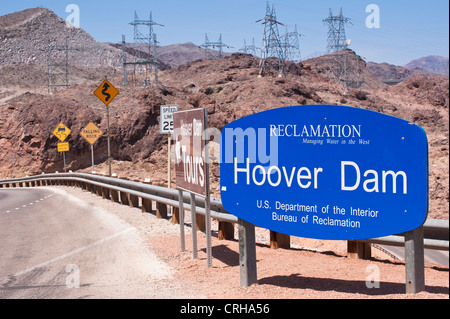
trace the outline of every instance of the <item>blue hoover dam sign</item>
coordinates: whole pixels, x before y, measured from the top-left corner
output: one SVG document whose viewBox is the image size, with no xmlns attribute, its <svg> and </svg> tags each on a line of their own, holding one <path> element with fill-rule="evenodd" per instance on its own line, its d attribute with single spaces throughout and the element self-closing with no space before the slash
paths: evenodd
<svg viewBox="0 0 450 319">
<path fill-rule="evenodd" d="M 278 108 L 251 115 L 232 122 L 225 126 L 221 135 L 221 158 L 220 171 L 221 199 L 226 210 L 240 218 L 261 227 L 285 234 L 318 239 L 352 240 L 372 238 L 400 233 L 414 229 L 422 225 L 427 217 L 428 207 L 428 144 L 426 134 L 420 126 L 402 119 L 371 111 L 347 106 L 325 105 L 307 105 Z"/>
</svg>

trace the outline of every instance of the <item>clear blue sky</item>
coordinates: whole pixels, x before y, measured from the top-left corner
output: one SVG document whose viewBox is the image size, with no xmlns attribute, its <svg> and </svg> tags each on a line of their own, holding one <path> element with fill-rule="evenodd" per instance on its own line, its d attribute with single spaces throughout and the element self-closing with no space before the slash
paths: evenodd
<svg viewBox="0 0 450 319">
<path fill-rule="evenodd" d="M 403 65 L 414 59 L 430 55 L 449 56 L 449 0 L 275 0 L 268 2 L 275 5 L 278 20 L 286 25 L 292 31 L 296 23 L 299 33 L 303 35 L 300 40 L 302 58 L 308 58 L 325 52 L 327 33 L 327 28 L 321 20 L 327 17 L 330 7 L 336 15 L 342 6 L 344 15 L 352 20 L 346 27 L 347 38 L 352 38 L 351 48 L 368 61 L 381 62 Z M 165 26 L 154 28 L 161 45 L 190 42 L 201 46 L 206 32 L 210 41 L 217 41 L 220 34 L 224 43 L 235 48 L 224 50 L 229 52 L 238 51 L 243 45 L 244 37 L 249 45 L 254 37 L 256 46 L 261 46 L 264 25 L 255 22 L 265 16 L 266 0 L 130 0 L 126 1 L 112 0 L 108 1 L 90 0 L 24 0 L 10 1 L 2 0 L 0 15 L 6 14 L 37 6 L 48 8 L 64 19 L 70 14 L 66 12 L 66 5 L 75 4 L 80 7 L 80 26 L 99 41 L 120 43 L 122 33 L 126 36 L 127 42 L 133 42 L 133 27 L 127 23 L 133 21 L 135 9 L 140 19 L 148 19 L 151 10 L 153 14 L 153 20 Z M 366 7 L 370 4 L 376 4 L 380 10 L 380 28 L 366 28 Z"/>
</svg>

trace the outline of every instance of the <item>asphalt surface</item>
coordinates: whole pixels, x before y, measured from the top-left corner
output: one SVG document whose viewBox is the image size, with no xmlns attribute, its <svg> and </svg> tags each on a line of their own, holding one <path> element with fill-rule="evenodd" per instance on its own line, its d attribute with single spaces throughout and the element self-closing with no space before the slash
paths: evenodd
<svg viewBox="0 0 450 319">
<path fill-rule="evenodd" d="M 120 219 L 100 209 L 85 203 L 62 191 L 39 188 L 24 189 L 0 189 L 0 299 L 17 298 L 133 298 L 169 298 L 176 289 L 176 285 L 168 285 L 164 282 L 171 279 L 171 269 L 157 258 L 142 242 L 134 227 Z"/>
<path fill-rule="evenodd" d="M 429 249 L 425 249 L 424 254 L 424 259 L 425 263 L 431 263 L 440 265 L 445 266 L 449 266 L 449 251 L 435 250 Z M 380 245 L 385 249 L 389 251 L 395 256 L 403 261 L 405 258 L 405 248 L 403 247 L 387 245 Z"/>
</svg>

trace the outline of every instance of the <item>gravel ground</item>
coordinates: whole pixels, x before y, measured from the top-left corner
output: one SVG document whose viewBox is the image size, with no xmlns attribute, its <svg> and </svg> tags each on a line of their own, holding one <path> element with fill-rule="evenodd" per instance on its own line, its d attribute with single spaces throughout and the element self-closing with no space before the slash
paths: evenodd
<svg viewBox="0 0 450 319">
<path fill-rule="evenodd" d="M 173 298 L 251 299 L 366 299 L 370 298 L 383 299 L 449 299 L 449 267 L 425 263 L 425 291 L 413 295 L 405 293 L 405 266 L 403 261 L 396 260 L 372 247 L 373 257 L 369 260 L 354 260 L 346 257 L 346 241 L 325 241 L 291 237 L 291 249 L 269 249 L 269 230 L 256 228 L 256 245 L 258 282 L 246 288 L 240 287 L 240 280 L 238 260 L 239 252 L 236 230 L 234 240 L 217 240 L 217 223 L 212 220 L 212 267 L 208 268 L 206 261 L 206 238 L 204 232 L 197 232 L 198 244 L 198 259 L 192 259 L 192 235 L 189 218 L 190 212 L 186 211 L 186 223 L 185 232 L 186 252 L 180 252 L 179 225 L 171 223 L 170 219 L 157 219 L 154 213 L 141 213 L 140 208 L 131 208 L 105 200 L 93 194 L 77 188 L 56 187 L 85 201 L 119 217 L 137 229 L 143 242 L 156 254 L 161 261 L 174 270 L 172 279 L 157 281 L 159 286 L 178 287 L 187 294 L 178 291 Z M 379 278 L 379 287 L 367 288 L 376 276 Z"/>
</svg>

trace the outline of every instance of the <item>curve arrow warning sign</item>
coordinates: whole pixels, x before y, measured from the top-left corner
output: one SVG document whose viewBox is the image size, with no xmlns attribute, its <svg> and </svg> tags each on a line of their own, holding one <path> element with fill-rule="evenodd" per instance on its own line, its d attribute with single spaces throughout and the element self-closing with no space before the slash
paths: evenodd
<svg viewBox="0 0 450 319">
<path fill-rule="evenodd" d="M 105 79 L 99 87 L 94 91 L 94 95 L 96 95 L 107 107 L 111 102 L 119 93 L 119 92 L 109 81 Z"/>
</svg>

